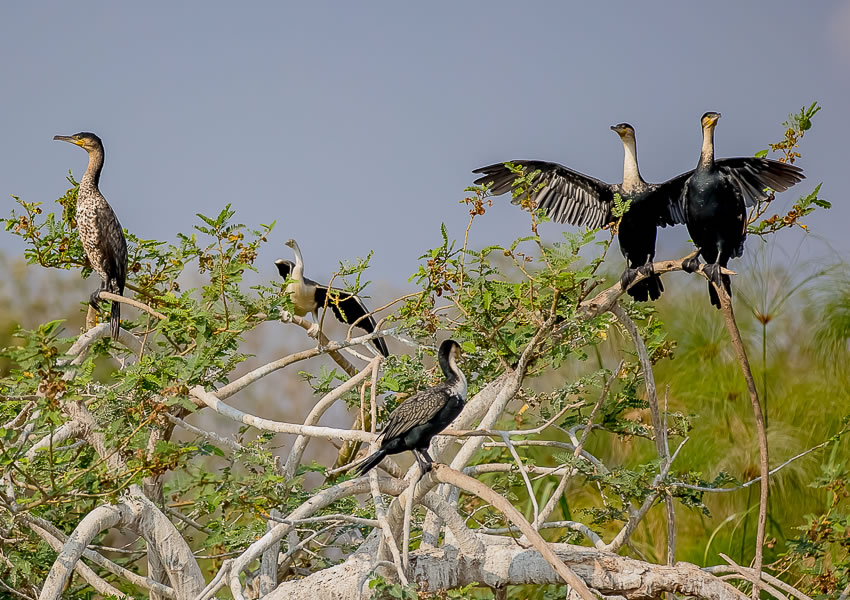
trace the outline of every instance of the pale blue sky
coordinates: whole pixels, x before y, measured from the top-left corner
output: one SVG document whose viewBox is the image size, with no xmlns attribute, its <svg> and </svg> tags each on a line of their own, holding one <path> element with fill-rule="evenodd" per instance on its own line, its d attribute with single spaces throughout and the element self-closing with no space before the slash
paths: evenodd
<svg viewBox="0 0 850 600">
<path fill-rule="evenodd" d="M 125 227 L 144 237 L 170 240 L 196 223 L 196 212 L 214 213 L 231 201 L 242 223 L 278 222 L 270 245 L 260 257 L 272 280 L 274 258 L 291 256 L 283 241 L 297 237 L 314 278 L 328 277 L 340 259 L 375 251 L 370 279 L 403 286 L 423 250 L 437 244 L 441 220 L 460 238 L 468 217 L 459 201 L 475 167 L 512 158 L 550 159 L 612 182 L 621 176 L 623 149 L 608 125 L 626 120 L 636 126 L 642 173 L 651 182 L 666 179 L 695 166 L 700 144 L 699 116 L 708 109 L 723 112 L 716 139 L 719 155 L 750 155 L 780 137 L 786 114 L 816 99 L 825 107 L 803 145 L 806 182 L 782 197 L 785 204 L 820 181 L 834 208 L 808 222 L 842 254 L 850 250 L 847 141 L 850 137 L 850 2 L 691 3 L 343 2 L 259 3 L 183 2 L 5 2 L 0 10 L 0 72 L 4 141 L 0 149 L 0 191 L 50 203 L 66 189 L 65 173 L 82 174 L 86 157 L 80 149 L 52 141 L 52 136 L 91 129 L 104 139 L 108 159 L 100 186 Z M 473 246 L 507 239 L 526 230 L 526 217 L 502 198 L 473 234 Z M 682 227 L 662 232 L 661 252 L 678 252 L 687 236 Z M 18 253 L 22 248 L 7 235 L 0 237 L 1 249 Z M 548 225 L 545 236 L 556 239 L 560 226 Z"/>
</svg>

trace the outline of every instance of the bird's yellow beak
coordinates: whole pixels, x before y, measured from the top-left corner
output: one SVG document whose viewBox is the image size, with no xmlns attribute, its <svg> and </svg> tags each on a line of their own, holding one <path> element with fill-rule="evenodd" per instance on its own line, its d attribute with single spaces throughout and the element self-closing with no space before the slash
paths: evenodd
<svg viewBox="0 0 850 600">
<path fill-rule="evenodd" d="M 716 126 L 718 121 L 721 116 L 718 112 L 717 114 L 710 116 L 706 117 L 703 122 L 703 126 L 707 128 Z"/>
</svg>

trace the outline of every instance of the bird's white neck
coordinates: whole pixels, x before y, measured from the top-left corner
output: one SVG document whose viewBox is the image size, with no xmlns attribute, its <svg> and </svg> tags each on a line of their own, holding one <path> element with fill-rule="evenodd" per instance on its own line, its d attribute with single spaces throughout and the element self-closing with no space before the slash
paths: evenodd
<svg viewBox="0 0 850 600">
<path fill-rule="evenodd" d="M 303 277 L 304 267 L 302 255 L 299 247 L 297 243 L 293 242 L 292 248 L 294 252 L 295 256 L 295 265 L 292 272 L 292 279 L 302 281 Z"/>
<path fill-rule="evenodd" d="M 703 127 L 703 140 L 700 157 L 699 166 L 704 167 L 710 167 L 714 161 L 714 142 L 713 138 L 714 134 L 714 127 Z"/>
<path fill-rule="evenodd" d="M 640 174 L 637 159 L 636 142 L 634 137 L 627 137 L 622 139 L 624 148 L 623 190 L 629 190 L 638 187 L 644 182 Z"/>
<path fill-rule="evenodd" d="M 451 385 L 452 391 L 462 398 L 465 401 L 467 393 L 467 381 L 464 373 L 458 366 L 454 354 L 449 356 L 449 368 L 456 379 Z"/>
</svg>

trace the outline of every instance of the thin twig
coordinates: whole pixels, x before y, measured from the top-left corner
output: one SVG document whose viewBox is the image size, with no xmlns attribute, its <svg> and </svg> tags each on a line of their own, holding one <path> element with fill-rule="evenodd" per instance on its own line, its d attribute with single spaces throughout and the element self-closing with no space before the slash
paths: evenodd
<svg viewBox="0 0 850 600">
<path fill-rule="evenodd" d="M 652 424 L 655 433 L 654 440 L 659 458 L 666 463 L 670 463 L 670 457 L 666 427 L 658 403 L 656 386 L 651 361 L 645 344 L 636 325 L 619 303 L 615 301 L 610 311 L 622 324 L 633 341 L 643 373 L 647 399 L 649 405 Z M 667 565 L 673 565 L 675 561 L 675 540 L 676 536 L 675 519 L 675 514 L 672 495 L 669 491 L 665 491 L 664 496 L 667 524 Z"/>
<path fill-rule="evenodd" d="M 599 398 L 592 409 L 580 440 L 573 452 L 573 458 L 576 459 L 581 455 L 585 443 L 593 426 L 594 419 L 608 395 L 610 387 L 623 365 L 622 360 L 617 368 L 609 378 L 605 382 Z M 563 494 L 567 484 L 577 471 L 575 467 L 571 469 L 567 469 L 562 476 L 555 490 L 550 497 L 539 516 L 534 519 L 535 528 L 539 528 L 544 521 L 549 517 L 556 507 L 559 500 Z"/>
<path fill-rule="evenodd" d="M 100 291 L 99 298 L 132 306 L 150 314 L 161 320 L 168 318 L 164 314 L 160 313 L 149 306 L 139 301 L 112 293 L 104 291 Z"/>
</svg>

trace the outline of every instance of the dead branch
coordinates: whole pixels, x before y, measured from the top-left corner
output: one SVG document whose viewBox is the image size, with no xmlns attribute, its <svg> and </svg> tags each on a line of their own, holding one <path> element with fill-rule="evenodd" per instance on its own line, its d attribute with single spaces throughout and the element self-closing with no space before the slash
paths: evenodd
<svg viewBox="0 0 850 600">
<path fill-rule="evenodd" d="M 657 392 L 652 365 L 646 346 L 634 322 L 616 301 L 609 310 L 622 324 L 633 341 L 643 373 L 646 392 L 653 428 L 655 433 L 654 440 L 659 457 L 665 464 L 670 462 L 670 456 L 667 435 L 667 430 L 658 405 Z M 676 537 L 675 516 L 672 494 L 667 490 L 664 495 L 667 523 L 667 564 L 672 565 L 675 561 L 675 541 Z"/>
<path fill-rule="evenodd" d="M 134 299 L 122 296 L 112 293 L 104 291 L 99 292 L 99 299 L 109 300 L 113 302 L 117 302 L 128 305 L 148 313 L 161 320 L 166 319 L 166 315 L 160 313 L 149 306 L 148 305 Z"/>
<path fill-rule="evenodd" d="M 437 481 L 453 485 L 477 496 L 490 504 L 505 515 L 513 524 L 517 526 L 530 541 L 535 548 L 572 589 L 576 591 L 584 600 L 595 600 L 594 596 L 583 582 L 554 552 L 551 547 L 541 536 L 507 500 L 479 481 L 467 476 L 460 472 L 444 465 L 436 465 L 433 470 L 433 476 Z"/>
<path fill-rule="evenodd" d="M 755 553 L 752 568 L 759 577 L 762 573 L 764 540 L 765 536 L 770 476 L 767 433 L 756 387 L 744 345 L 734 315 L 731 300 L 723 286 L 714 286 L 720 300 L 725 323 L 731 339 L 734 350 L 746 382 L 758 433 L 760 461 L 760 500 Z M 758 600 L 760 583 L 756 580 L 753 585 L 753 600 Z"/>
</svg>

